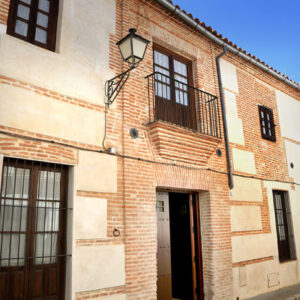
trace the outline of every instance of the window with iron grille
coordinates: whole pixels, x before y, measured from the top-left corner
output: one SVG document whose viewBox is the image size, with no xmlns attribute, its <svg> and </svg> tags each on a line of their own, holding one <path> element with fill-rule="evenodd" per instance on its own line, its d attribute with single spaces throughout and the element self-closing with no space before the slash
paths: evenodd
<svg viewBox="0 0 300 300">
<path fill-rule="evenodd" d="M 259 106 L 259 113 L 261 129 L 261 133 L 263 138 L 272 141 L 276 142 L 275 127 L 273 115 L 273 111 L 272 110 L 268 108 L 263 106 Z"/>
<path fill-rule="evenodd" d="M 58 6 L 58 0 L 11 0 L 8 21 L 7 33 L 18 38 L 41 47 L 54 51 L 55 51 L 56 30 L 57 26 Z"/>
<path fill-rule="evenodd" d="M 67 206 L 66 193 L 67 169 L 64 165 L 51 164 L 6 158 L 3 165 L 0 201 L 0 299 L 6 300 L 13 299 L 63 299 L 64 288 L 66 249 L 66 229 Z"/>
<path fill-rule="evenodd" d="M 295 245 L 294 238 L 292 220 L 288 192 L 282 191 L 278 191 L 274 190 L 273 192 L 274 206 L 277 234 L 279 257 L 280 262 L 296 259 Z"/>
</svg>

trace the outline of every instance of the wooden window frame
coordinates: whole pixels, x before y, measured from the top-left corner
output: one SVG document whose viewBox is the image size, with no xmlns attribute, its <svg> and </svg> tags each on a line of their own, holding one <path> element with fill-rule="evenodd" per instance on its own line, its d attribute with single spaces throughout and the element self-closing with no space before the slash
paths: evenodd
<svg viewBox="0 0 300 300">
<path fill-rule="evenodd" d="M 25 200 L 29 202 L 27 207 L 26 228 L 22 234 L 25 234 L 25 244 L 24 261 L 24 265 L 8 266 L 0 266 L 0 272 L 6 272 L 9 276 L 13 272 L 24 273 L 23 289 L 24 299 L 31 299 L 36 291 L 36 282 L 32 279 L 36 276 L 36 273 L 43 272 L 48 268 L 53 268 L 55 265 L 57 269 L 56 278 L 56 298 L 60 300 L 64 300 L 65 288 L 66 260 L 66 251 L 67 247 L 66 240 L 67 214 L 67 193 L 68 171 L 67 167 L 63 165 L 42 162 L 22 160 L 11 158 L 5 158 L 3 162 L 2 177 L 4 179 L 4 167 L 10 167 L 30 170 L 28 192 L 28 198 Z M 37 202 L 48 202 L 51 201 L 60 203 L 59 214 L 59 225 L 58 230 L 50 229 L 52 231 L 38 230 L 37 223 Z M 39 171 L 59 172 L 61 174 L 60 191 L 60 200 L 38 199 Z M 44 233 L 57 234 L 56 254 L 51 252 L 50 259 L 56 257 L 56 261 L 44 262 L 44 253 L 38 258 L 42 258 L 42 263 L 34 262 L 37 256 L 36 251 L 36 246 L 35 235 Z M 0 295 L 6 294 L 5 300 L 12 299 L 12 292 L 8 286 L 6 291 L 2 284 L 4 282 L 0 280 Z M 50 286 L 42 286 L 43 298 L 46 293 L 50 291 Z M 16 232 L 10 231 L 2 231 L 4 225 L 0 230 L 1 234 L 21 233 L 20 231 Z M 0 182 L 0 202 L 6 198 L 2 196 L 1 186 Z M 41 276 L 45 280 L 46 274 Z M 23 198 L 16 198 L 23 200 Z"/>
<path fill-rule="evenodd" d="M 39 0 L 31 0 L 31 4 L 27 4 L 21 0 L 11 0 L 10 4 L 7 27 L 7 34 L 28 42 L 37 46 L 47 49 L 51 51 L 55 51 L 56 42 L 56 38 L 57 24 L 58 14 L 59 0 L 49 0 L 50 2 L 49 12 L 48 13 L 38 8 Z M 27 36 L 24 36 L 17 33 L 15 31 L 16 20 L 20 20 L 28 24 Z M 26 7 L 30 8 L 29 20 L 24 19 L 16 15 L 19 3 Z M 36 28 L 39 28 L 47 32 L 47 40 L 45 44 L 35 40 L 35 36 Z M 37 24 L 37 19 L 38 11 L 48 16 L 48 28 L 44 27 Z"/>
<path fill-rule="evenodd" d="M 274 122 L 273 110 L 264 106 L 259 105 L 258 107 L 259 113 L 260 122 L 261 134 L 262 138 L 265 139 L 272 141 L 272 142 L 276 142 L 276 138 L 275 127 L 276 126 Z M 263 113 L 266 117 L 267 113 L 270 117 L 270 120 L 267 120 L 267 118 L 263 118 L 261 114 Z M 269 128 L 268 125 L 270 126 L 271 134 L 270 136 L 269 132 Z M 263 129 L 265 128 L 266 133 L 263 132 Z M 265 122 L 265 125 L 263 125 L 263 122 Z"/>
<path fill-rule="evenodd" d="M 284 262 L 294 260 L 296 260 L 296 251 L 295 247 L 294 234 L 292 218 L 291 213 L 289 196 L 287 191 L 273 190 L 274 215 L 275 217 L 276 227 L 277 239 L 279 259 L 280 262 Z M 279 226 L 283 226 L 286 244 L 286 248 L 281 244 L 280 237 Z M 278 224 L 278 211 L 282 211 L 283 224 Z M 275 195 L 280 196 L 281 208 L 277 207 Z"/>
<path fill-rule="evenodd" d="M 155 44 L 153 46 L 153 72 L 155 72 L 155 66 L 165 69 L 165 68 L 159 65 L 155 64 L 154 57 L 154 51 L 157 51 L 169 57 L 169 68 L 168 70 L 170 75 L 168 76 L 171 78 L 170 83 L 170 100 L 170 104 L 174 105 L 183 105 L 179 103 L 176 103 L 176 97 L 175 93 L 176 89 L 174 80 L 176 74 L 180 76 L 186 77 L 180 74 L 179 74 L 174 71 L 174 59 L 186 65 L 187 67 L 187 86 L 192 87 L 193 85 L 193 71 L 192 61 L 175 53 L 174 52 L 159 45 Z M 196 109 L 194 96 L 189 87 L 187 91 L 188 97 L 189 105 L 184 107 L 189 107 L 191 110 L 192 115 L 193 113 L 193 118 L 191 126 L 181 125 L 184 127 L 189 127 L 196 130 Z M 163 100 L 167 100 L 156 95 L 155 97 L 156 99 L 160 98 Z M 179 125 L 181 124 L 177 124 L 175 119 L 175 124 Z"/>
<path fill-rule="evenodd" d="M 168 56 L 169 60 L 169 66 L 170 78 L 174 79 L 175 72 L 174 71 L 174 60 L 176 60 L 182 63 L 187 65 L 187 85 L 192 86 L 193 86 L 193 80 L 192 65 L 192 61 L 177 54 L 168 49 L 156 44 L 154 44 L 153 47 L 153 56 L 154 58 L 154 51 L 157 51 Z M 174 82 L 172 79 L 170 83 L 171 95 L 171 100 L 175 100 L 175 87 Z M 155 63 L 153 58 L 153 72 L 155 71 Z M 185 77 L 183 75 L 176 73 L 179 75 L 183 77 Z M 158 66 L 162 68 L 164 68 L 163 66 L 157 65 Z"/>
</svg>

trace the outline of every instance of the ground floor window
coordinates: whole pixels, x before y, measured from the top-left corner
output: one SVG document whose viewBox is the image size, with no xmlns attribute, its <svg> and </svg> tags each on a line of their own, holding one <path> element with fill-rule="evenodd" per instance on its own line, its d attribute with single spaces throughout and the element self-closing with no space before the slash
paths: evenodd
<svg viewBox="0 0 300 300">
<path fill-rule="evenodd" d="M 0 299 L 64 299 L 64 289 L 66 246 L 66 217 L 67 201 L 66 196 L 67 168 L 61 165 L 5 158 L 2 171 L 0 217 Z"/>
<path fill-rule="evenodd" d="M 288 192 L 275 190 L 273 192 L 276 225 L 279 256 L 279 259 L 281 262 L 289 260 L 296 259 L 296 256 L 294 238 L 292 220 L 289 199 Z"/>
</svg>

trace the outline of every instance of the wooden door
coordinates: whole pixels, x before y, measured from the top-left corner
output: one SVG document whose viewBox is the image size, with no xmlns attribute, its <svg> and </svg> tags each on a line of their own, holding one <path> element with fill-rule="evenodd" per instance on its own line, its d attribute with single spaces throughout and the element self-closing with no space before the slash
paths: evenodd
<svg viewBox="0 0 300 300">
<path fill-rule="evenodd" d="M 60 165 L 39 163 L 10 159 L 5 159 L 2 175 L 0 226 L 0 300 L 63 299 L 64 292 L 65 254 L 66 198 L 66 188 L 67 172 L 66 167 Z"/>
<path fill-rule="evenodd" d="M 194 280 L 196 281 L 196 285 L 194 285 L 196 294 L 196 299 L 199 300 L 204 300 L 203 277 L 202 251 L 201 234 L 200 210 L 199 195 L 199 194 L 198 193 L 194 193 L 190 196 L 190 200 L 192 204 L 191 213 L 192 217 L 193 226 L 192 230 L 193 234 L 195 259 L 194 260 L 195 276 Z"/>
<path fill-rule="evenodd" d="M 204 299 L 203 286 L 202 261 L 200 233 L 199 200 L 197 194 L 158 192 L 157 197 L 158 238 L 157 267 L 158 267 L 157 300 L 200 300 Z"/>
<path fill-rule="evenodd" d="M 174 81 L 174 95 L 175 117 L 175 123 L 184 127 L 187 127 L 192 129 L 196 129 L 195 114 L 194 89 L 188 85 L 192 84 L 191 66 L 188 62 L 184 62 L 178 58 L 173 58 L 172 70 Z"/>
<path fill-rule="evenodd" d="M 191 243 L 191 247 L 192 267 L 192 271 L 193 291 L 193 300 L 198 300 L 197 295 L 197 290 L 198 292 L 197 285 L 198 287 L 197 280 L 197 266 L 196 247 L 196 238 L 195 233 L 196 229 L 195 226 L 196 226 L 194 217 L 193 200 L 193 194 L 189 194 L 189 204 L 190 224 L 190 229 L 191 239 L 190 237 Z"/>
<path fill-rule="evenodd" d="M 157 228 L 158 234 L 157 265 L 157 272 L 158 276 L 157 287 L 157 300 L 167 300 L 172 299 L 171 264 L 170 234 L 169 211 L 169 192 L 157 192 Z"/>
</svg>

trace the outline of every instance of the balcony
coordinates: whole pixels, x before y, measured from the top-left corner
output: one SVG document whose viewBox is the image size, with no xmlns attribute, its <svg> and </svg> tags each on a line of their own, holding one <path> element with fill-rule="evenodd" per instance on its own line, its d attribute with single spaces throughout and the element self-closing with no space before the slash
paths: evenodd
<svg viewBox="0 0 300 300">
<path fill-rule="evenodd" d="M 196 163 L 204 166 L 221 141 L 221 125 L 219 104 L 217 97 L 186 84 L 180 81 L 169 77 L 159 72 L 155 72 L 146 76 L 148 91 L 149 118 L 150 134 L 153 144 L 161 157 L 187 163 Z"/>
<path fill-rule="evenodd" d="M 148 88 L 149 120 L 149 124 L 157 121 L 164 121 L 184 127 L 189 128 L 202 134 L 218 138 L 221 138 L 221 127 L 219 106 L 217 97 L 213 95 L 186 84 L 178 80 L 169 77 L 159 72 L 155 72 L 147 76 L 146 76 Z"/>
</svg>

